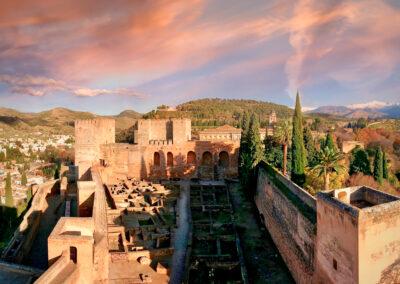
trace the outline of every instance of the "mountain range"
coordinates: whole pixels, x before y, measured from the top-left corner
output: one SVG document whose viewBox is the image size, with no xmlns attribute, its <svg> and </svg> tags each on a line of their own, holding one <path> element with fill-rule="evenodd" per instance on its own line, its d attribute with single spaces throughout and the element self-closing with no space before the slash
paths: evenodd
<svg viewBox="0 0 400 284">
<path fill-rule="evenodd" d="M 378 101 L 372 101 L 372 102 L 360 104 L 356 104 L 347 106 L 322 106 L 307 112 L 312 113 L 318 113 L 334 115 L 352 119 L 365 118 L 369 118 L 373 119 L 380 118 L 400 118 L 400 103 L 390 104 Z"/>
</svg>

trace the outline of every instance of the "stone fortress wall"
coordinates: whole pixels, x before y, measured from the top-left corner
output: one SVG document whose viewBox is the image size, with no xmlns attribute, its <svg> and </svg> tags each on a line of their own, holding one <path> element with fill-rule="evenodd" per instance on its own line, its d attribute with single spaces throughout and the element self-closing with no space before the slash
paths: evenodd
<svg viewBox="0 0 400 284">
<path fill-rule="evenodd" d="M 271 172 L 271 169 L 266 166 L 259 168 L 255 201 L 261 218 L 268 230 L 281 255 L 288 267 L 296 283 L 312 283 L 314 264 L 315 234 L 316 228 L 315 217 L 316 200 L 311 196 L 299 192 L 296 186 L 278 173 Z M 313 208 L 306 205 L 304 200 L 308 199 L 307 203 L 314 204 Z M 278 184 L 287 191 L 280 190 L 274 183 Z M 279 175 L 279 180 L 273 180 Z M 284 179 L 286 183 L 279 183 Z M 290 189 L 287 185 L 291 185 Z"/>
<path fill-rule="evenodd" d="M 297 283 L 400 283 L 400 217 L 398 213 L 400 209 L 400 198 L 366 187 L 353 187 L 318 193 L 315 198 L 283 176 L 269 165 L 260 163 L 255 200 L 261 217 L 293 277 Z"/>
<path fill-rule="evenodd" d="M 237 176 L 238 156 L 239 141 L 207 141 L 191 140 L 191 121 L 187 119 L 172 119 L 148 120 L 140 119 L 136 124 L 134 132 L 134 144 L 115 143 L 115 122 L 109 118 L 77 121 L 75 127 L 76 138 L 75 149 L 75 163 L 79 169 L 79 179 L 86 179 L 89 168 L 94 165 L 101 164 L 106 167 L 110 175 L 116 176 L 121 175 L 133 177 L 139 179 L 181 177 L 228 177 Z"/>
</svg>

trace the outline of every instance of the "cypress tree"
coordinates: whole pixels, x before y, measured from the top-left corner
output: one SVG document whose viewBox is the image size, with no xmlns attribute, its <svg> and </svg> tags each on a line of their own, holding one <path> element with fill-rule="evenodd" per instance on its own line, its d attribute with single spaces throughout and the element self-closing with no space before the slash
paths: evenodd
<svg viewBox="0 0 400 284">
<path fill-rule="evenodd" d="M 259 121 L 256 115 L 252 114 L 249 128 L 247 142 L 248 148 L 252 162 L 252 168 L 256 166 L 263 158 L 263 152 L 260 135 L 259 128 Z"/>
<path fill-rule="evenodd" d="M 241 182 L 242 185 L 245 186 L 247 182 L 248 178 L 248 173 L 250 166 L 250 159 L 248 151 L 248 145 L 247 145 L 249 129 L 250 122 L 250 118 L 248 112 L 244 112 L 243 115 L 241 123 L 241 127 L 242 129 L 240 142 L 239 155 L 239 178 Z"/>
<path fill-rule="evenodd" d="M 331 132 L 328 132 L 326 136 L 325 143 L 325 145 L 324 146 L 336 151 L 337 151 L 337 149 L 334 141 L 333 136 Z"/>
<path fill-rule="evenodd" d="M 306 151 L 307 155 L 307 165 L 311 167 L 315 166 L 317 161 L 317 152 L 311 130 L 310 128 L 306 126 L 304 129 L 304 134 L 303 132 L 304 138 L 304 144 Z"/>
<path fill-rule="evenodd" d="M 8 207 L 14 207 L 14 203 L 12 191 L 11 182 L 11 176 L 10 172 L 8 172 L 6 177 L 5 186 L 5 205 Z"/>
<path fill-rule="evenodd" d="M 29 204 L 30 199 L 31 201 L 32 195 L 32 189 L 30 186 L 27 190 L 27 201 Z"/>
<path fill-rule="evenodd" d="M 349 174 L 351 175 L 357 173 L 362 173 L 365 175 L 371 175 L 371 167 L 367 152 L 365 150 L 358 147 L 352 151 L 352 155 L 350 163 Z"/>
<path fill-rule="evenodd" d="M 26 186 L 27 182 L 27 178 L 26 173 L 27 172 L 23 171 L 21 177 L 21 185 Z"/>
<path fill-rule="evenodd" d="M 375 153 L 374 164 L 374 177 L 376 181 L 380 184 L 382 183 L 383 179 L 383 156 L 381 148 L 379 146 Z"/>
<path fill-rule="evenodd" d="M 304 144 L 303 131 L 303 121 L 299 94 L 297 91 L 295 109 L 293 118 L 292 151 L 292 161 L 291 176 L 292 180 L 300 186 L 303 186 L 305 179 L 305 172 L 306 156 Z"/>
<path fill-rule="evenodd" d="M 388 179 L 388 164 L 385 152 L 383 150 L 383 155 L 382 160 L 383 158 L 382 162 L 383 164 L 382 168 L 383 166 L 383 177 L 384 179 Z"/>
</svg>

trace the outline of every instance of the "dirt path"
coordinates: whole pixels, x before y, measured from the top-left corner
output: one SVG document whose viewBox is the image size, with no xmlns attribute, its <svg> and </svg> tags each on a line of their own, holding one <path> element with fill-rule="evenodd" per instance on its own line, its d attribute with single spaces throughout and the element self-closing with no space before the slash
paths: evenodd
<svg viewBox="0 0 400 284">
<path fill-rule="evenodd" d="M 170 283 L 181 283 L 185 272 L 185 263 L 189 234 L 189 183 L 188 181 L 182 181 L 181 184 L 180 198 L 178 199 L 178 203 L 179 221 L 178 228 L 175 235 L 174 249 L 174 253 L 172 263 L 172 271 L 170 279 Z"/>
<path fill-rule="evenodd" d="M 295 283 L 290 274 L 290 273 L 282 259 L 268 232 L 265 228 L 259 221 L 258 214 L 254 202 L 250 202 L 242 192 L 239 184 L 235 183 L 229 183 L 229 188 L 231 200 L 235 214 L 235 222 L 239 235 L 244 255 L 249 279 L 249 283 Z"/>
</svg>

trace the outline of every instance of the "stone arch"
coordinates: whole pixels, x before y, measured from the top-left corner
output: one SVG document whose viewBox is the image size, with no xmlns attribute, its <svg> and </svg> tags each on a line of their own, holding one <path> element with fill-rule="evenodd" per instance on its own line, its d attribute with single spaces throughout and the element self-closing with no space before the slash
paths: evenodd
<svg viewBox="0 0 400 284">
<path fill-rule="evenodd" d="M 191 151 L 190 150 L 187 154 L 187 164 L 196 164 L 196 156 L 195 152 Z"/>
<path fill-rule="evenodd" d="M 203 166 L 212 166 L 213 162 L 213 157 L 211 153 L 212 152 L 206 151 L 202 154 L 202 158 L 201 163 Z"/>
<path fill-rule="evenodd" d="M 224 168 L 228 168 L 229 166 L 229 156 L 228 152 L 224 151 L 221 151 L 219 154 L 219 160 L 218 162 L 219 166 L 223 167 Z"/>
<path fill-rule="evenodd" d="M 70 260 L 71 260 L 75 263 L 77 263 L 77 248 L 73 246 L 70 246 Z"/>
<path fill-rule="evenodd" d="M 172 167 L 174 163 L 173 160 L 174 159 L 173 154 L 172 152 L 168 152 L 167 155 L 167 165 L 168 167 Z"/>
<path fill-rule="evenodd" d="M 161 161 L 160 154 L 159 152 L 154 152 L 153 159 L 153 165 L 155 166 L 159 166 L 161 165 Z"/>
</svg>

